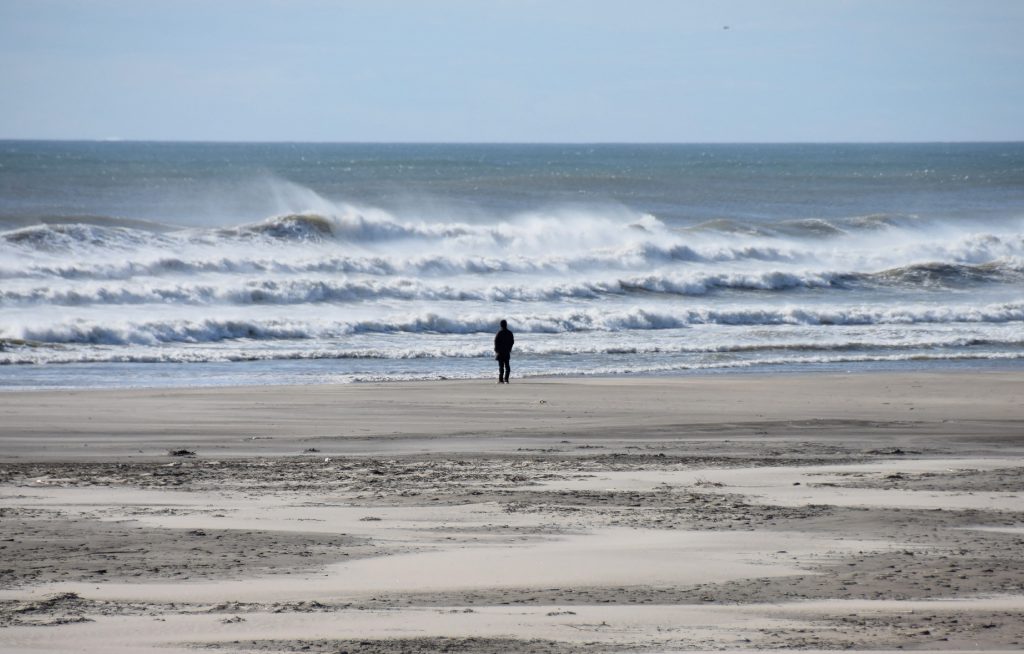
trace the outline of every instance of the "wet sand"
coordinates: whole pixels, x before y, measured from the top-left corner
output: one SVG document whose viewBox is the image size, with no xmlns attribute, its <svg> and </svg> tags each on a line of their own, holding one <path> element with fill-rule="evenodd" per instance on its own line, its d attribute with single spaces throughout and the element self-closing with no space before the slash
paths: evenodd
<svg viewBox="0 0 1024 654">
<path fill-rule="evenodd" d="M 501 652 L 586 652 L 805 649 L 1019 651 L 1024 645 L 1024 372 L 529 380 L 507 385 L 459 382 L 340 386 L 0 393 L 0 640 L 7 651 Z"/>
</svg>

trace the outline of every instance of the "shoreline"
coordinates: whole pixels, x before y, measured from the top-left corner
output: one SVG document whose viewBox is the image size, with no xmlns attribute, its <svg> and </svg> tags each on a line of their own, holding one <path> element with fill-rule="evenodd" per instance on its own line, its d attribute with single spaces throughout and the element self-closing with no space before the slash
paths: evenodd
<svg viewBox="0 0 1024 654">
<path fill-rule="evenodd" d="M 264 383 L 266 373 L 237 377 L 238 381 L 203 381 L 197 384 L 213 368 L 254 364 L 271 368 L 276 364 L 296 363 L 303 360 L 258 360 L 225 362 L 119 362 L 97 363 L 70 362 L 37 364 L 0 364 L 0 394 L 43 391 L 138 390 L 295 386 L 353 385 L 395 384 L 429 382 L 486 382 L 493 378 L 493 371 L 465 376 L 448 376 L 439 374 L 435 377 L 334 379 L 327 381 L 311 372 L 301 375 L 285 372 L 279 375 L 289 380 L 278 383 Z M 977 373 L 1024 370 L 1024 358 L 1012 356 L 993 358 L 968 356 L 943 358 L 901 359 L 896 360 L 882 359 L 801 363 L 797 362 L 724 365 L 717 367 L 685 367 L 669 370 L 643 370 L 639 371 L 550 374 L 528 374 L 517 379 L 523 382 L 584 379 L 685 378 L 691 377 L 825 375 L 952 373 L 972 372 Z M 123 374 L 116 385 L 108 382 L 114 374 L 109 370 L 90 386 L 51 384 L 19 385 L 9 384 L 3 373 L 9 373 L 12 378 L 18 378 L 18 372 L 65 371 L 72 377 L 81 370 L 95 375 L 97 369 L 122 368 L 127 372 L 150 367 L 166 375 L 170 370 L 176 373 L 168 382 L 154 383 L 155 373 L 140 376 L 141 383 L 126 382 Z M 189 375 L 177 374 L 178 369 L 191 371 Z M 326 360 L 315 359 L 308 362 L 319 364 Z"/>
</svg>

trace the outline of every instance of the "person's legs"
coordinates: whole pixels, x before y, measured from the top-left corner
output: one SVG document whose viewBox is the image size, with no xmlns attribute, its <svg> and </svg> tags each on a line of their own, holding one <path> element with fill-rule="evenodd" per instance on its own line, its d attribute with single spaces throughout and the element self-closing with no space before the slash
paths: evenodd
<svg viewBox="0 0 1024 654">
<path fill-rule="evenodd" d="M 508 379 L 509 369 L 509 357 L 498 357 L 499 371 L 499 383 L 507 383 Z"/>
<path fill-rule="evenodd" d="M 504 382 L 509 384 L 509 377 L 511 369 L 510 366 L 510 358 L 506 358 L 504 361 Z"/>
</svg>

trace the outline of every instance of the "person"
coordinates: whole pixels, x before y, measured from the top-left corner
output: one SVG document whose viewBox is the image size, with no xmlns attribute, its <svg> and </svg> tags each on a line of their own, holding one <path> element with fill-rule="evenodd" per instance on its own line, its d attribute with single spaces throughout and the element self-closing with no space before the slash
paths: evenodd
<svg viewBox="0 0 1024 654">
<path fill-rule="evenodd" d="M 499 378 L 498 383 L 509 383 L 510 365 L 510 356 L 514 343 L 514 338 L 513 333 L 507 328 L 507 321 L 503 319 L 500 322 L 501 329 L 496 333 L 494 344 L 495 358 L 499 364 Z"/>
</svg>

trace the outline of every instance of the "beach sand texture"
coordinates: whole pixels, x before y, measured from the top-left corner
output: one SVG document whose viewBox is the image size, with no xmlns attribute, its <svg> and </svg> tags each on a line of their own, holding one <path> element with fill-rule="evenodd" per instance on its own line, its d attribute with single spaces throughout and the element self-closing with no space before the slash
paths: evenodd
<svg viewBox="0 0 1024 654">
<path fill-rule="evenodd" d="M 1017 651 L 1024 649 L 1024 371 L 982 372 L 741 375 L 662 378 L 513 379 L 513 383 L 449 382 L 150 390 L 12 392 L 0 394 L 0 651 L 191 652 L 649 652 L 798 649 Z"/>
</svg>

